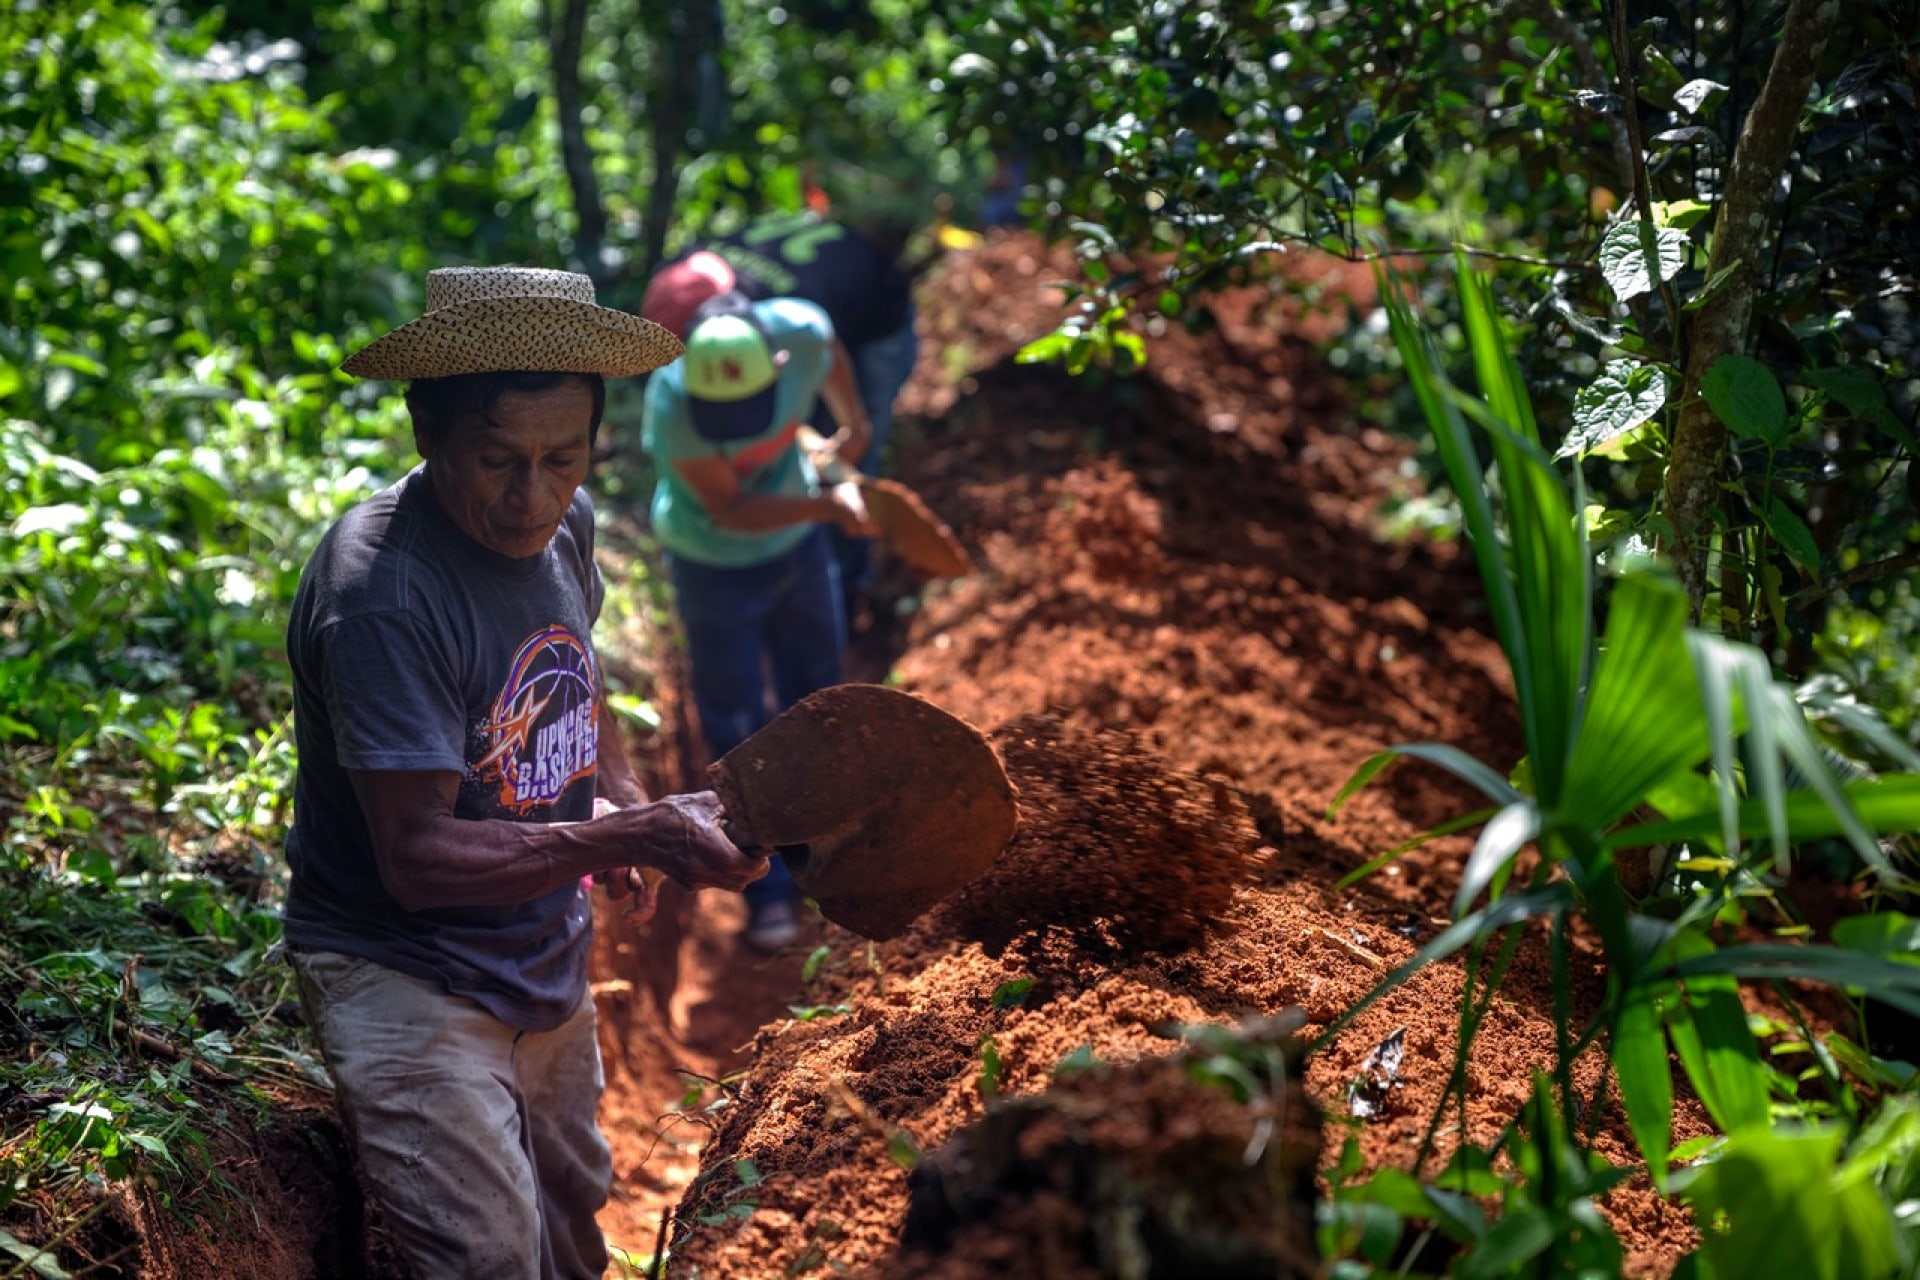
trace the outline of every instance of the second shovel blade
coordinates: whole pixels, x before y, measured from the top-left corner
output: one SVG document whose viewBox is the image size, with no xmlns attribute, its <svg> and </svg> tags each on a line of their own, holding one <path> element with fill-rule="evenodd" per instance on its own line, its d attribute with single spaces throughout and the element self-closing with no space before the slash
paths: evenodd
<svg viewBox="0 0 1920 1280">
<path fill-rule="evenodd" d="M 929 509 L 916 492 L 894 481 L 862 477 L 861 492 L 871 518 L 897 557 L 914 571 L 933 579 L 965 577 L 972 572 L 972 560 L 950 529 Z"/>
<path fill-rule="evenodd" d="M 742 840 L 782 851 L 796 882 L 828 918 L 868 938 L 891 938 L 941 899 L 985 872 L 1012 836 L 1017 818 L 1012 788 L 990 743 L 971 726 L 921 698 L 879 685 L 849 684 L 821 690 L 803 699 L 709 768 L 709 780 Z"/>
</svg>

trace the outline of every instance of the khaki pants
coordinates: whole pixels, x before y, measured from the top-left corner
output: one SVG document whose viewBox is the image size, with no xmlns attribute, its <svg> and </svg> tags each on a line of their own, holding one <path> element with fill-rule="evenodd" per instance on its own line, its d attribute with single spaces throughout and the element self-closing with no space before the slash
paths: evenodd
<svg viewBox="0 0 1920 1280">
<path fill-rule="evenodd" d="M 595 1216 L 607 1199 L 611 1182 L 611 1154 L 595 1120 L 603 1084 L 592 998 L 583 991 L 579 1009 L 562 1027 L 546 1033 L 518 1032 L 467 999 L 368 960 L 325 951 L 290 951 L 310 1024 L 316 1029 L 365 1175 L 394 1228 L 398 1242 L 421 1280 L 579 1280 L 603 1275 L 608 1256 Z"/>
</svg>

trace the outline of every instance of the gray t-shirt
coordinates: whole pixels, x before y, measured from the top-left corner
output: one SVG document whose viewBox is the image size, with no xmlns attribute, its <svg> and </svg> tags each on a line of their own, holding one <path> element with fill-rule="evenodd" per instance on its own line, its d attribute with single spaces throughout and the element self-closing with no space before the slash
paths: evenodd
<svg viewBox="0 0 1920 1280">
<path fill-rule="evenodd" d="M 591 818 L 597 756 L 599 670 L 588 636 L 603 599 L 594 562 L 592 503 L 581 490 L 545 554 L 522 560 L 500 556 L 468 538 L 440 509 L 420 469 L 356 506 L 328 531 L 302 574 L 288 630 L 299 766 L 287 855 L 293 873 L 284 929 L 289 946 L 343 952 L 444 984 L 518 1029 L 537 1031 L 558 1027 L 576 1008 L 585 988 L 592 921 L 586 895 L 577 883 L 518 904 L 405 911 L 386 890 L 348 771 L 454 771 L 461 774 L 456 817 L 531 822 L 571 821 Z"/>
</svg>

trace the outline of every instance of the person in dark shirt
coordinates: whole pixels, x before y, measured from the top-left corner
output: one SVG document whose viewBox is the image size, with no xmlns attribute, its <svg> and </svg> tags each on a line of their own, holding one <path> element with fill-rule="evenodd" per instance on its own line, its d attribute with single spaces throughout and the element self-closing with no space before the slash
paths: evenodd
<svg viewBox="0 0 1920 1280">
<path fill-rule="evenodd" d="M 894 401 L 912 372 L 919 351 L 910 281 L 898 264 L 875 240 L 845 225 L 810 212 L 766 216 L 731 234 L 706 241 L 655 273 L 641 302 L 641 312 L 684 339 L 695 310 L 716 296 L 736 290 L 755 302 L 786 296 L 813 303 L 825 312 L 855 380 L 867 421 L 868 446 L 858 465 L 867 475 L 881 475 L 894 416 Z M 870 542 L 835 530 L 833 536 L 848 616 L 854 615 L 870 581 Z M 822 436 L 832 436 L 835 425 L 824 404 L 816 408 L 812 422 Z"/>
<path fill-rule="evenodd" d="M 402 380 L 422 465 L 348 512 L 327 532 L 302 573 L 288 628 L 299 764 L 287 854 L 292 876 L 285 913 L 286 946 L 367 1178 L 415 1272 L 421 1276 L 600 1277 L 608 1257 L 595 1217 L 611 1190 L 611 1155 L 595 1121 L 602 1081 L 587 970 L 591 938 L 590 877 L 632 902 L 631 920 L 649 916 L 661 873 L 693 888 L 745 889 L 768 865 L 729 840 L 718 797 L 707 791 L 649 802 L 618 742 L 590 633 L 603 598 L 585 479 L 609 377 L 638 374 L 676 358 L 681 345 L 655 324 L 595 305 L 587 277 L 526 267 L 431 271 L 426 314 L 355 353 L 342 367 L 358 377 Z"/>
</svg>

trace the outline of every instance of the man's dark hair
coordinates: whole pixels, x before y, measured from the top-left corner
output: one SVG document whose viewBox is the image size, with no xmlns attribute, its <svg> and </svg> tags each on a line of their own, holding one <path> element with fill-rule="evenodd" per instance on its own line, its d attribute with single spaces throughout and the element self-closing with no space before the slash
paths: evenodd
<svg viewBox="0 0 1920 1280">
<path fill-rule="evenodd" d="M 596 438 L 605 411 L 606 383 L 603 375 L 595 373 L 516 371 L 480 373 L 411 381 L 404 397 L 418 434 L 432 447 L 442 443 L 456 426 L 471 419 L 481 425 L 493 426 L 493 409 L 501 395 L 542 391 L 573 379 L 585 381 L 592 395 L 593 407 L 590 429 L 590 441 Z"/>
</svg>

